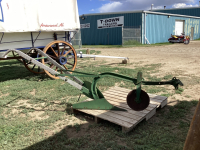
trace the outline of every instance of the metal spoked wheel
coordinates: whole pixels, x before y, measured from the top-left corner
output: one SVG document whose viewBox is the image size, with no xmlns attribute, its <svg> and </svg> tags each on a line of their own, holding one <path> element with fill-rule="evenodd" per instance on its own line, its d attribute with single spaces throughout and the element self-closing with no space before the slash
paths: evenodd
<svg viewBox="0 0 200 150">
<path fill-rule="evenodd" d="M 43 51 L 45 53 L 50 57 L 56 61 L 58 63 L 64 67 L 65 69 L 70 71 L 71 70 L 73 71 L 75 69 L 77 62 L 77 55 L 75 50 L 72 45 L 67 42 L 63 41 L 56 40 L 58 41 L 53 41 L 46 46 Z M 54 65 L 50 62 L 45 59 L 42 59 L 42 63 L 54 70 L 60 73 L 61 74 L 65 73 L 60 69 Z M 59 79 L 59 78 L 45 70 L 45 73 L 49 76 L 54 79 Z"/>
<path fill-rule="evenodd" d="M 35 74 L 44 74 L 45 73 L 43 69 L 36 65 L 32 63 L 32 62 L 25 59 L 23 59 L 24 66 L 31 72 Z M 42 57 L 38 54 L 37 50 L 34 49 L 34 48 L 29 52 L 26 54 L 33 58 L 35 58 Z M 40 62 L 41 62 L 41 60 L 37 60 Z"/>
<path fill-rule="evenodd" d="M 12 51 L 13 58 L 14 57 L 19 57 L 19 54 L 15 52 Z M 19 62 L 23 63 L 22 59 L 17 59 Z"/>
</svg>

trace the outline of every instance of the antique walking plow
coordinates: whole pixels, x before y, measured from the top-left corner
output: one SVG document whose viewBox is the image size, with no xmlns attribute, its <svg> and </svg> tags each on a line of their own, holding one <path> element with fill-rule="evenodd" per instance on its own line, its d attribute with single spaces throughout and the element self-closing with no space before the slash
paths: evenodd
<svg viewBox="0 0 200 150">
<path fill-rule="evenodd" d="M 117 78 L 131 82 L 132 82 L 136 85 L 136 89 L 132 90 L 127 96 L 127 103 L 130 108 L 134 110 L 139 111 L 143 110 L 148 107 L 149 103 L 150 103 L 150 99 L 147 93 L 141 89 L 142 84 L 143 85 L 167 85 L 165 84 L 173 85 L 177 90 L 179 85 L 183 86 L 183 84 L 180 80 L 173 77 L 172 80 L 163 82 L 156 82 L 144 81 L 142 77 L 142 72 L 138 72 L 137 77 L 137 79 L 122 75 L 108 72 L 99 74 L 98 75 L 85 73 L 74 71 L 71 72 L 77 73 L 81 74 L 79 75 L 65 74 L 67 75 L 62 74 L 57 76 L 75 76 L 94 77 L 93 81 L 91 83 L 87 81 L 81 81 L 83 82 L 82 86 L 80 90 L 83 94 L 92 99 L 94 100 L 90 101 L 87 101 L 79 103 L 73 104 L 73 108 L 78 109 L 97 109 L 108 110 L 112 110 L 127 111 L 124 109 L 122 109 L 112 105 L 107 101 L 96 85 L 99 80 L 105 77 L 112 77 Z"/>
</svg>

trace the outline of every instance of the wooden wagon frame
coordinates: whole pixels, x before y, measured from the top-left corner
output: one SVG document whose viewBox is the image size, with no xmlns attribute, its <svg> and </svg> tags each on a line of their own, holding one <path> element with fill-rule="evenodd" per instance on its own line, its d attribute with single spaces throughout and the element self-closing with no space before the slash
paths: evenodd
<svg viewBox="0 0 200 150">
<path fill-rule="evenodd" d="M 43 10 L 40 5 L 40 1 L 37 0 L 33 2 L 32 0 L 22 1 L 18 0 L 20 4 L 16 4 L 16 2 L 12 0 L 7 0 L 3 1 L 0 1 L 0 12 L 1 10 L 0 19 L 0 60 L 4 60 L 17 59 L 23 62 L 26 68 L 30 71 L 36 74 L 41 74 L 46 72 L 49 76 L 55 79 L 59 78 L 53 75 L 52 75 L 47 71 L 42 69 L 30 61 L 25 59 L 14 51 L 10 51 L 8 55 L 7 51 L 11 50 L 18 50 L 22 51 L 29 56 L 37 60 L 53 70 L 63 73 L 61 70 L 43 57 L 38 52 L 36 49 L 40 49 L 46 54 L 61 65 L 67 70 L 74 70 L 76 66 L 77 62 L 77 57 L 76 52 L 74 48 L 69 41 L 70 41 L 70 35 L 71 31 L 76 31 L 80 30 L 80 25 L 79 21 L 77 4 L 76 0 L 59 0 L 56 2 L 52 0 L 44 0 L 41 2 L 45 2 L 46 7 L 43 15 Z M 69 9 L 68 13 L 60 15 L 60 12 L 54 12 L 49 14 L 45 12 L 48 7 L 52 8 L 60 5 L 60 3 L 68 4 L 66 9 Z M 13 13 L 19 14 L 23 18 L 27 18 L 26 21 L 19 22 L 15 21 L 16 25 L 11 26 L 11 21 L 15 20 Z M 47 19 L 53 17 L 51 15 L 61 17 L 55 20 Z M 23 12 L 21 12 L 13 6 L 18 5 L 17 7 L 21 8 Z M 61 10 L 61 13 L 65 12 L 67 10 Z M 32 16 L 33 20 L 28 19 Z M 28 7 L 25 10 L 24 7 Z M 11 53 L 14 56 L 10 56 Z M 26 16 L 23 15 L 26 14 Z"/>
</svg>

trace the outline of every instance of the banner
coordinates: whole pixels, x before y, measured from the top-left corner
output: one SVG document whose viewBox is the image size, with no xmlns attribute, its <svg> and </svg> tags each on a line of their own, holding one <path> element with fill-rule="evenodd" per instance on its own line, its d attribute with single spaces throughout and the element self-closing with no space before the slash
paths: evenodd
<svg viewBox="0 0 200 150">
<path fill-rule="evenodd" d="M 97 20 L 97 27 L 98 29 L 109 28 L 120 27 L 124 25 L 124 16 L 118 16 L 120 17 L 115 17 L 111 18 L 101 19 Z"/>
<path fill-rule="evenodd" d="M 90 23 L 85 23 L 87 24 L 80 24 L 80 27 L 81 29 L 86 28 L 90 28 Z"/>
</svg>

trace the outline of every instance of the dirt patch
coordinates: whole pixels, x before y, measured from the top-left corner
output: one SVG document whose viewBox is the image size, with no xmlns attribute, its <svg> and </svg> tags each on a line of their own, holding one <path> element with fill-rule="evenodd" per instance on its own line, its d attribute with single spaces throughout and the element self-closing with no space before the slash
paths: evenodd
<svg viewBox="0 0 200 150">
<path fill-rule="evenodd" d="M 36 90 L 34 88 L 32 92 L 29 93 L 34 96 L 35 96 Z"/>
<path fill-rule="evenodd" d="M 4 94 L 0 95 L 0 98 L 4 97 L 9 96 L 9 93 Z"/>
<path fill-rule="evenodd" d="M 46 112 L 42 111 L 34 111 L 36 112 L 31 112 L 27 114 L 31 117 L 31 120 L 43 120 L 49 118 L 49 116 L 47 115 L 44 116 L 42 115 Z"/>
<path fill-rule="evenodd" d="M 12 109 L 12 114 L 15 114 L 16 115 L 20 113 L 22 111 L 17 109 L 13 108 L 15 109 Z"/>
<path fill-rule="evenodd" d="M 89 126 L 90 125 L 95 122 L 90 120 L 88 121 L 89 120 L 84 120 L 80 119 L 80 115 L 79 117 L 71 116 L 69 117 L 68 118 L 64 120 L 60 120 L 54 123 L 53 126 L 54 129 L 52 130 L 45 130 L 44 132 L 44 136 L 51 136 L 55 134 L 56 132 L 60 132 L 61 130 L 65 129 L 65 132 L 66 131 L 69 138 L 77 138 L 82 136 L 86 134 L 85 133 Z"/>
<path fill-rule="evenodd" d="M 17 106 L 13 106 L 13 107 L 17 107 L 24 106 L 27 108 L 32 108 L 32 105 L 28 103 L 28 100 L 20 100 L 17 102 Z"/>
</svg>

